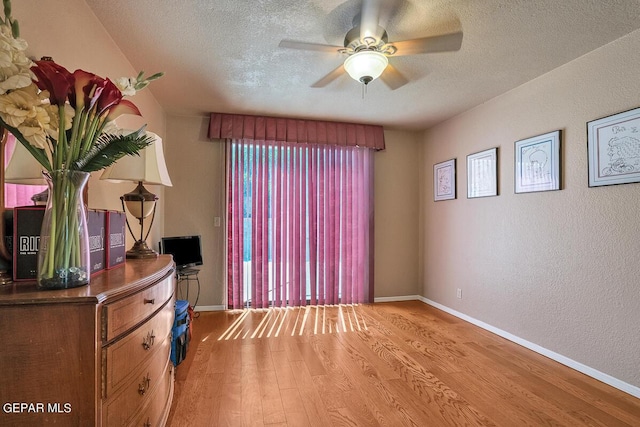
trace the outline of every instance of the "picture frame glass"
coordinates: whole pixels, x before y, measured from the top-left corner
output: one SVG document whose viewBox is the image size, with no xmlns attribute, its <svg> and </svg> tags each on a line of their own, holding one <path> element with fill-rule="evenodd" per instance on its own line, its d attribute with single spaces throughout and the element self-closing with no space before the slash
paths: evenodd
<svg viewBox="0 0 640 427">
<path fill-rule="evenodd" d="M 515 181 L 515 193 L 519 193 L 560 190 L 560 140 L 561 132 L 558 130 L 515 142 L 515 169 L 514 173 Z"/>
<path fill-rule="evenodd" d="M 434 165 L 434 201 L 450 200 L 456 198 L 456 159 L 451 159 Z"/>
<path fill-rule="evenodd" d="M 497 176 L 497 147 L 472 154 L 467 156 L 467 198 L 474 198 L 496 196 L 498 195 Z"/>
<path fill-rule="evenodd" d="M 640 107 L 591 121 L 587 123 L 589 187 L 640 182 Z"/>
</svg>

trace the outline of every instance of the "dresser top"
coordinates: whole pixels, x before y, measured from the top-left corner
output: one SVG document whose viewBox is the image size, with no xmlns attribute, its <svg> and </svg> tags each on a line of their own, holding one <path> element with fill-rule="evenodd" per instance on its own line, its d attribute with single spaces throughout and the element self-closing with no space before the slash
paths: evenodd
<svg viewBox="0 0 640 427">
<path fill-rule="evenodd" d="M 174 264 L 171 255 L 160 255 L 156 258 L 146 259 L 129 259 L 121 266 L 101 272 L 91 277 L 90 285 L 71 289 L 42 291 L 37 289 L 35 282 L 20 282 L 7 285 L 0 285 L 0 306 L 27 304 L 48 304 L 76 302 L 81 303 L 103 303 L 108 300 L 124 297 L 156 282 L 174 271 Z"/>
</svg>

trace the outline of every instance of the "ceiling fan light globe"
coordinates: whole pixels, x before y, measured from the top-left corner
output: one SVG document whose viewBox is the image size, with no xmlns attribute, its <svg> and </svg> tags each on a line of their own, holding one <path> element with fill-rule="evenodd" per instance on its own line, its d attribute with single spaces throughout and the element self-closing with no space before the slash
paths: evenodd
<svg viewBox="0 0 640 427">
<path fill-rule="evenodd" d="M 346 58 L 344 63 L 344 67 L 349 75 L 355 80 L 361 82 L 367 81 L 367 83 L 379 77 L 388 65 L 388 60 L 386 56 L 379 52 L 371 50 L 364 50 L 356 53 Z"/>
</svg>

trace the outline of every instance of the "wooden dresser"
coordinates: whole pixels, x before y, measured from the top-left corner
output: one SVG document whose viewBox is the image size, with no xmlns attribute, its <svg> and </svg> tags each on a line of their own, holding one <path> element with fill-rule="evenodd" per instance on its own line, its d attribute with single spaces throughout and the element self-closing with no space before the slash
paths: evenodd
<svg viewBox="0 0 640 427">
<path fill-rule="evenodd" d="M 163 254 L 155 260 L 129 260 L 122 266 L 93 276 L 89 286 L 61 291 L 37 291 L 35 284 L 21 283 L 0 287 L 0 426 L 122 426 L 162 426 L 166 423 L 173 394 L 173 366 L 170 360 L 170 336 L 174 313 L 175 268 L 172 258 Z"/>
</svg>

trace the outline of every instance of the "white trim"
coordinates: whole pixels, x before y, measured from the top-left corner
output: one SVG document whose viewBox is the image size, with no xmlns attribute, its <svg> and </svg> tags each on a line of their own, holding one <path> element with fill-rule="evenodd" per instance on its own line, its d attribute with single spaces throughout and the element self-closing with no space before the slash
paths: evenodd
<svg viewBox="0 0 640 427">
<path fill-rule="evenodd" d="M 468 322 L 520 345 L 578 371 L 635 397 L 640 399 L 640 388 L 625 382 L 560 354 L 523 339 L 510 333 L 495 327 L 438 303 L 421 296 L 417 296 L 419 300 L 427 304 Z"/>
<path fill-rule="evenodd" d="M 419 300 L 422 298 L 418 295 L 408 295 L 404 296 L 382 297 L 378 297 L 374 298 L 374 302 L 393 302 L 404 301 Z"/>
<path fill-rule="evenodd" d="M 213 305 L 211 306 L 198 306 L 194 307 L 194 311 L 198 312 L 203 311 L 223 311 L 227 308 L 223 305 Z"/>
</svg>

